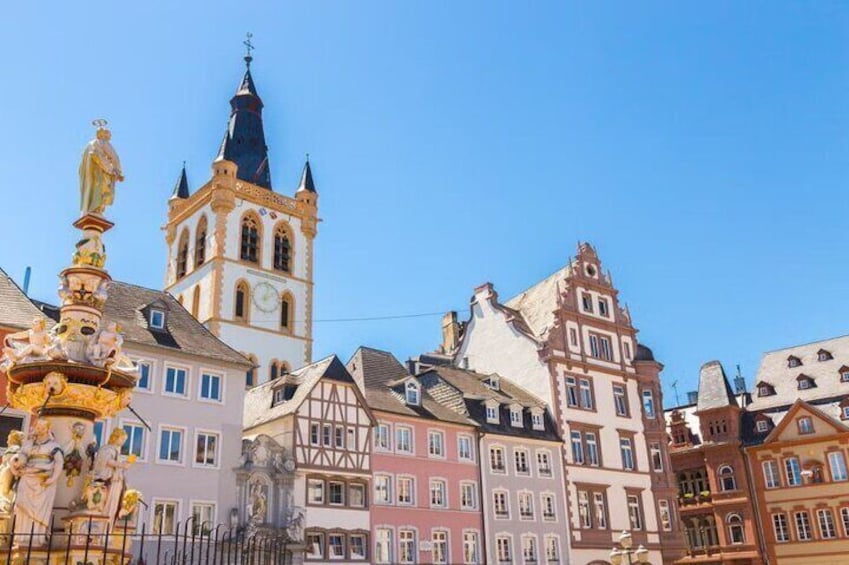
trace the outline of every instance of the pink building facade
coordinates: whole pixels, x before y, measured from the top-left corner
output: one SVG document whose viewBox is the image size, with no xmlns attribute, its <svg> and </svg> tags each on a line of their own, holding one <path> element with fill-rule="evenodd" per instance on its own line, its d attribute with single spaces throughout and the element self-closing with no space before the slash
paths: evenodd
<svg viewBox="0 0 849 565">
<path fill-rule="evenodd" d="M 373 436 L 372 462 L 371 533 L 372 541 L 371 562 L 381 564 L 443 563 L 475 565 L 485 563 L 477 427 L 474 422 L 437 402 L 404 368 L 390 353 L 360 347 L 348 364 L 349 370 L 364 390 L 367 401 L 377 421 Z"/>
</svg>

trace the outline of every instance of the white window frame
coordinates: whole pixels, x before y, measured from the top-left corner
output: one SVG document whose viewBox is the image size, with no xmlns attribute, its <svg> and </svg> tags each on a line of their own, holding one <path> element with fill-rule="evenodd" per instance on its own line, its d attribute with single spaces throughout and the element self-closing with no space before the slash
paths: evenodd
<svg viewBox="0 0 849 565">
<path fill-rule="evenodd" d="M 416 481 L 415 476 L 409 475 L 396 475 L 395 482 L 395 503 L 399 506 L 416 506 Z M 402 481 L 409 482 L 410 487 L 409 492 L 410 500 L 401 502 L 400 498 L 402 490 L 400 486 Z"/>
<path fill-rule="evenodd" d="M 545 429 L 544 424 L 544 412 L 538 409 L 532 409 L 531 413 L 532 429 L 534 430 L 541 431 Z"/>
<path fill-rule="evenodd" d="M 514 563 L 513 554 L 513 536 L 509 534 L 500 533 L 495 536 L 495 546 L 496 548 L 495 563 L 499 564 Z M 501 552 L 502 546 L 506 547 L 506 555 L 502 557 Z M 507 542 L 503 544 L 502 542 Z"/>
<path fill-rule="evenodd" d="M 410 380 L 405 383 L 404 389 L 405 393 L 405 403 L 409 405 L 419 406 L 421 403 L 421 389 L 420 384 L 412 380 Z M 413 393 L 411 398 L 411 392 Z"/>
<path fill-rule="evenodd" d="M 202 402 L 219 405 L 224 403 L 224 386 L 225 380 L 223 374 L 217 371 L 202 368 L 200 371 L 200 375 L 198 380 L 197 399 Z M 218 386 L 219 398 L 206 397 L 202 395 L 203 387 L 203 381 L 205 376 L 218 379 Z"/>
<path fill-rule="evenodd" d="M 521 448 L 514 448 L 513 452 L 514 468 L 514 473 L 518 476 L 532 476 L 532 468 L 529 449 Z M 524 470 L 520 470 L 519 463 L 520 455 L 524 455 Z"/>
<path fill-rule="evenodd" d="M 151 534 L 158 535 L 159 531 L 155 526 L 157 505 L 173 505 L 175 509 L 174 512 L 173 524 L 174 530 L 169 532 L 162 528 L 162 535 L 173 535 L 176 531 L 177 526 L 181 519 L 181 502 L 179 499 L 161 498 L 158 497 L 153 499 L 150 506 L 150 516 Z"/>
<path fill-rule="evenodd" d="M 187 400 L 189 399 L 189 392 L 191 385 L 190 369 L 188 367 L 172 364 L 166 364 L 163 371 L 162 378 L 162 395 L 172 398 Z M 168 369 L 173 369 L 176 371 L 185 371 L 184 393 L 183 394 L 167 391 L 168 373 Z M 175 373 L 175 386 L 177 381 Z"/>
<path fill-rule="evenodd" d="M 419 537 L 417 528 L 404 526 L 406 527 L 399 527 L 397 532 L 398 536 L 398 563 L 404 564 L 404 565 L 416 563 L 418 551 L 418 541 Z M 411 555 L 408 557 L 403 549 L 403 544 L 411 544 Z M 402 540 L 402 534 L 411 534 L 411 539 L 406 539 Z"/>
<path fill-rule="evenodd" d="M 500 419 L 500 404 L 492 402 L 486 402 L 486 419 L 487 423 L 499 424 Z"/>
<path fill-rule="evenodd" d="M 790 527 L 788 517 L 783 513 L 774 513 L 772 516 L 773 531 L 776 543 L 787 543 L 791 541 L 790 532 Z"/>
<path fill-rule="evenodd" d="M 493 474 L 508 474 L 506 462 L 507 455 L 507 451 L 505 447 L 501 445 L 489 445 L 489 462 L 490 472 Z M 493 452 L 497 450 L 501 452 L 501 469 L 496 469 L 493 465 Z"/>
<path fill-rule="evenodd" d="M 395 453 L 400 454 L 412 455 L 415 453 L 414 432 L 413 427 L 406 425 L 399 425 L 395 424 Z M 401 449 L 402 442 L 399 439 L 399 434 L 403 431 L 409 432 L 409 451 Z"/>
<path fill-rule="evenodd" d="M 327 501 L 327 482 L 324 478 L 311 477 L 306 478 L 306 500 L 309 505 L 324 505 Z M 321 497 L 319 501 L 312 498 L 313 486 L 319 483 L 321 483 Z"/>
<path fill-rule="evenodd" d="M 849 470 L 847 470 L 846 460 L 843 451 L 832 451 L 827 453 L 827 457 L 831 481 L 838 482 L 849 480 Z M 839 465 L 837 465 L 842 473 L 842 476 L 836 475 L 835 470 L 835 461 L 839 461 Z"/>
<path fill-rule="evenodd" d="M 213 500 L 203 500 L 191 499 L 189 505 L 189 517 L 194 516 L 194 511 L 196 507 L 211 507 L 212 513 L 210 520 L 206 521 L 201 520 L 200 522 L 193 520 L 192 528 L 202 528 L 204 523 L 208 523 L 209 530 L 199 530 L 207 533 L 215 528 L 217 521 L 217 502 Z"/>
<path fill-rule="evenodd" d="M 445 432 L 438 429 L 428 429 L 428 458 L 446 459 L 446 453 Z M 433 438 L 439 438 L 437 443 L 438 448 L 438 452 L 434 452 L 433 449 L 434 445 Z"/>
<path fill-rule="evenodd" d="M 376 451 L 385 452 L 392 452 L 392 427 L 390 423 L 384 422 L 379 422 L 375 431 L 374 442 L 374 447 Z M 385 445 L 381 445 L 380 440 L 380 430 L 385 430 L 386 433 L 385 438 Z"/>
<path fill-rule="evenodd" d="M 477 497 L 478 491 L 478 486 L 476 482 L 472 481 L 460 481 L 460 504 L 461 510 L 478 510 L 478 504 Z M 471 505 L 466 504 L 466 489 L 471 493 Z"/>
<path fill-rule="evenodd" d="M 510 410 L 510 423 L 512 427 L 523 427 L 523 411 L 521 408 L 511 407 Z"/>
<path fill-rule="evenodd" d="M 537 468 L 537 476 L 543 478 L 553 478 L 552 458 L 551 451 L 547 449 L 537 449 L 535 452 L 535 456 Z M 540 456 L 546 459 L 548 465 L 544 466 L 540 460 Z"/>
<path fill-rule="evenodd" d="M 764 482 L 765 488 L 770 489 L 781 488 L 781 473 L 779 467 L 778 461 L 772 459 L 770 460 L 766 460 L 762 462 L 762 468 L 764 476 Z"/>
<path fill-rule="evenodd" d="M 395 552 L 394 544 L 395 536 L 395 532 L 393 527 L 381 523 L 374 528 L 373 552 L 373 558 L 375 559 L 375 563 L 382 565 L 393 563 Z M 383 543 L 379 534 L 384 533 L 384 532 L 388 533 L 388 537 L 385 541 L 386 545 L 387 560 L 377 560 L 378 553 L 377 548 L 379 543 Z M 319 559 L 323 558 L 323 554 Z"/>
<path fill-rule="evenodd" d="M 133 393 L 139 392 L 147 394 L 153 394 L 155 391 L 154 382 L 154 370 L 155 364 L 153 360 L 145 358 L 143 359 L 137 359 L 136 363 L 139 373 L 139 384 L 141 381 L 141 368 L 143 365 L 148 367 L 147 387 L 142 387 L 137 383 L 136 387 L 133 389 Z"/>
<path fill-rule="evenodd" d="M 546 534 L 544 537 L 545 549 L 544 547 L 545 555 L 545 563 L 548 565 L 560 563 L 561 559 L 561 553 L 559 536 L 555 534 Z M 551 546 L 553 541 L 554 553 L 554 557 L 550 550 Z"/>
<path fill-rule="evenodd" d="M 517 492 L 519 519 L 521 521 L 535 521 L 536 518 L 535 507 L 533 492 L 525 490 Z M 527 506 L 529 512 L 523 513 L 523 506 Z M 528 504 L 523 504 L 524 500 Z"/>
<path fill-rule="evenodd" d="M 474 440 L 472 436 L 467 434 L 458 434 L 457 438 L 458 444 L 458 460 L 468 462 L 475 462 Z M 462 444 L 464 440 L 468 442 L 468 457 L 465 457 L 463 453 Z"/>
<path fill-rule="evenodd" d="M 195 428 L 192 458 L 192 466 L 196 468 L 211 469 L 220 469 L 222 448 L 222 434 L 220 431 L 200 428 Z M 201 463 L 197 463 L 197 447 L 198 441 L 201 435 L 208 436 L 216 436 L 216 446 L 214 456 L 215 461 L 213 464 Z"/>
<path fill-rule="evenodd" d="M 431 558 L 433 564 L 438 565 L 446 565 L 451 563 L 451 553 L 450 534 L 448 528 L 435 528 L 431 530 L 431 541 L 432 545 Z M 441 559 L 437 560 L 436 555 L 437 539 L 436 539 L 439 534 L 444 535 L 444 540 L 440 540 L 444 545 L 444 554 Z"/>
<path fill-rule="evenodd" d="M 156 456 L 155 461 L 159 464 L 186 467 L 186 443 L 188 435 L 187 428 L 168 424 L 160 424 L 158 428 L 156 451 Z M 161 459 L 160 455 L 161 451 L 164 431 L 168 431 L 172 432 L 177 431 L 181 433 L 180 448 L 180 461 L 174 461 L 170 459 Z"/>
<path fill-rule="evenodd" d="M 493 511 L 493 515 L 496 520 L 510 520 L 511 511 L 510 508 L 510 492 L 504 489 L 499 488 L 492 491 Z M 498 513 L 498 505 L 497 501 L 498 497 L 503 497 L 505 513 L 503 515 Z"/>
<path fill-rule="evenodd" d="M 478 565 L 481 563 L 480 544 L 480 534 L 478 530 L 466 529 L 462 530 L 463 564 L 466 565 Z M 471 549 L 472 558 L 470 558 L 470 547 Z"/>
<path fill-rule="evenodd" d="M 368 537 L 365 533 L 355 532 L 357 533 L 352 532 L 347 534 L 347 550 L 349 555 L 349 559 L 353 561 L 362 561 L 366 560 L 369 549 L 368 548 Z M 358 538 L 362 539 L 362 554 L 355 554 L 353 550 L 353 545 L 351 539 Z"/>
<path fill-rule="evenodd" d="M 557 512 L 556 497 L 554 493 L 550 492 L 542 492 L 540 496 L 541 519 L 545 522 L 557 522 Z M 551 506 L 551 513 L 547 514 L 548 506 Z"/>
<path fill-rule="evenodd" d="M 389 474 L 380 473 L 374 475 L 373 500 L 375 504 L 384 505 L 393 505 L 395 501 L 393 496 L 394 488 L 394 480 L 393 476 Z M 378 479 L 386 479 L 386 499 L 381 499 L 378 495 Z"/>
<path fill-rule="evenodd" d="M 429 480 L 429 490 L 428 488 L 429 504 L 430 508 L 445 509 L 449 508 L 448 495 L 448 482 L 446 479 L 438 477 L 431 477 Z M 434 501 L 434 493 L 439 494 L 442 498 L 441 502 Z"/>
<path fill-rule="evenodd" d="M 164 310 L 155 308 L 151 308 L 149 313 L 149 317 L 148 321 L 150 328 L 161 330 L 165 329 L 166 323 L 166 314 Z M 158 315 L 160 323 L 155 322 Z"/>
<path fill-rule="evenodd" d="M 540 560 L 538 539 L 536 535 L 532 534 L 524 534 L 521 536 L 522 544 L 522 562 L 526 565 L 534 565 L 538 564 Z M 527 541 L 532 542 L 528 545 L 525 545 Z M 531 554 L 529 558 L 529 553 Z"/>
<path fill-rule="evenodd" d="M 137 455 L 137 462 L 147 462 L 148 458 L 147 454 L 148 450 L 148 431 L 140 421 L 128 419 L 120 419 L 119 424 L 123 430 L 125 425 L 134 428 L 141 429 L 142 437 L 141 453 Z M 128 433 L 127 442 L 132 442 L 132 435 Z M 133 453 L 131 450 L 128 455 Z M 123 449 L 123 444 L 120 448 Z"/>
</svg>

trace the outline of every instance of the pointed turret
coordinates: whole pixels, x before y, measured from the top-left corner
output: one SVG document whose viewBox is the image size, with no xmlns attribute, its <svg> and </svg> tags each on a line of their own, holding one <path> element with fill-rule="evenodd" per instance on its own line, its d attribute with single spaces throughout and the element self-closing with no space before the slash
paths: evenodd
<svg viewBox="0 0 849 565">
<path fill-rule="evenodd" d="M 316 193 L 317 192 L 315 188 L 309 160 L 309 155 L 307 155 L 299 185 L 296 193 L 304 191 L 312 193 Z"/>
<path fill-rule="evenodd" d="M 190 194 L 185 165 L 184 161 L 180 176 L 174 188 L 171 198 L 181 199 L 185 199 L 189 198 Z"/>
<path fill-rule="evenodd" d="M 699 411 L 707 410 L 729 406 L 737 407 L 738 405 L 730 384 L 722 366 L 719 361 L 711 361 L 706 363 L 701 367 L 697 409 Z"/>
<path fill-rule="evenodd" d="M 272 189 L 267 147 L 265 141 L 262 117 L 263 103 L 257 92 L 251 73 L 250 66 L 253 57 L 245 56 L 246 71 L 234 97 L 230 101 L 231 113 L 227 129 L 216 160 L 228 160 L 238 165 L 237 178 L 268 189 Z"/>
</svg>

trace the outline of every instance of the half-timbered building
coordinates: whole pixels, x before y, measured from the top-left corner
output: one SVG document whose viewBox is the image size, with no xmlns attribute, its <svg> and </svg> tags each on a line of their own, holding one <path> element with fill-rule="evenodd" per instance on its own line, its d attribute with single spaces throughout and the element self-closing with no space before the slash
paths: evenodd
<svg viewBox="0 0 849 565">
<path fill-rule="evenodd" d="M 369 518 L 371 471 L 371 436 L 374 419 L 360 390 L 341 361 L 334 355 L 249 390 L 246 394 L 244 421 L 245 439 L 252 439 L 263 433 L 272 438 L 293 456 L 294 474 L 294 506 L 305 508 L 304 535 L 306 547 L 304 560 L 311 563 L 360 563 L 370 560 Z"/>
</svg>

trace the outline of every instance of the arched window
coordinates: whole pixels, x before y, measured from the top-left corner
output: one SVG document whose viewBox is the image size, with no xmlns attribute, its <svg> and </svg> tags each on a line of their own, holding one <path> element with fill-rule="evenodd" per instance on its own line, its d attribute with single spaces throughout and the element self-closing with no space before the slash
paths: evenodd
<svg viewBox="0 0 849 565">
<path fill-rule="evenodd" d="M 206 216 L 202 216 L 199 221 L 196 229 L 195 248 L 195 268 L 197 268 L 205 262 L 206 254 L 207 223 Z"/>
<path fill-rule="evenodd" d="M 731 491 L 736 490 L 736 483 L 734 475 L 734 471 L 732 467 L 728 465 L 724 465 L 719 468 L 718 473 L 721 491 Z"/>
<path fill-rule="evenodd" d="M 246 354 L 242 353 L 255 365 L 252 367 L 246 371 L 246 386 L 251 387 L 257 384 L 256 380 L 257 374 L 256 363 L 257 365 L 257 359 L 255 355 L 251 354 Z"/>
<path fill-rule="evenodd" d="M 269 379 L 272 380 L 276 379 L 278 376 L 278 367 L 277 362 L 276 360 L 272 360 L 269 366 Z"/>
<path fill-rule="evenodd" d="M 410 405 L 419 405 L 419 388 L 417 383 L 411 381 L 406 384 L 405 390 L 406 396 L 406 403 Z"/>
<path fill-rule="evenodd" d="M 239 281 L 236 286 L 234 304 L 234 319 L 241 321 L 247 321 L 249 318 L 249 313 L 250 291 L 248 285 L 245 281 Z"/>
<path fill-rule="evenodd" d="M 743 521 L 740 515 L 736 513 L 727 514 L 726 523 L 728 525 L 729 539 L 732 544 L 743 544 L 745 541 L 745 534 Z"/>
<path fill-rule="evenodd" d="M 290 371 L 289 366 L 285 361 L 272 360 L 270 364 L 269 371 L 269 375 L 271 380 L 287 375 Z"/>
<path fill-rule="evenodd" d="M 290 232 L 285 224 L 280 224 L 275 228 L 274 239 L 274 253 L 273 268 L 280 271 L 291 272 L 291 255 L 292 247 L 291 242 L 292 240 Z"/>
<path fill-rule="evenodd" d="M 192 315 L 196 318 L 198 318 L 199 312 L 200 293 L 200 289 L 199 285 L 194 287 L 193 294 L 192 304 L 191 311 Z"/>
<path fill-rule="evenodd" d="M 292 329 L 291 325 L 293 320 L 294 302 L 293 298 L 290 293 L 287 292 L 282 295 L 281 300 L 280 329 L 284 331 L 291 331 Z"/>
<path fill-rule="evenodd" d="M 189 238 L 189 233 L 187 229 L 184 229 L 181 234 L 178 245 L 177 262 L 176 275 L 178 279 L 183 277 L 187 274 L 188 268 Z"/>
<path fill-rule="evenodd" d="M 253 213 L 249 213 L 242 218 L 241 227 L 240 256 L 242 260 L 254 263 L 259 263 L 260 229 L 260 224 L 258 219 Z"/>
</svg>

